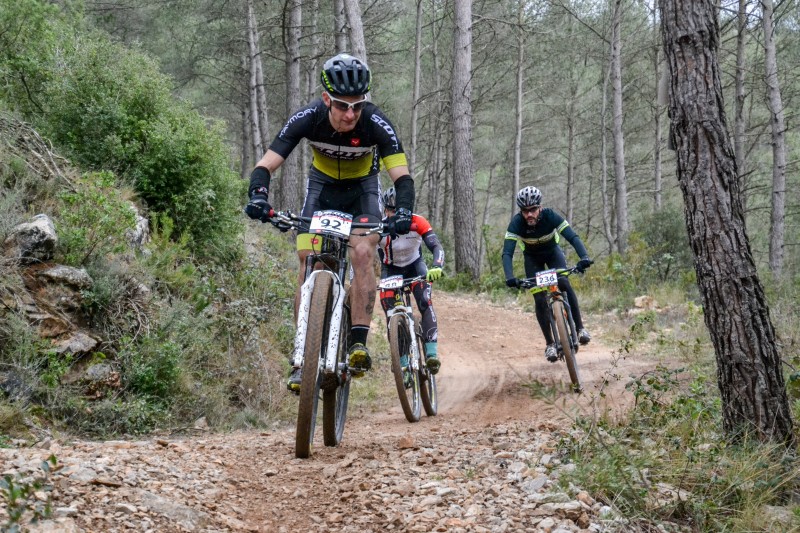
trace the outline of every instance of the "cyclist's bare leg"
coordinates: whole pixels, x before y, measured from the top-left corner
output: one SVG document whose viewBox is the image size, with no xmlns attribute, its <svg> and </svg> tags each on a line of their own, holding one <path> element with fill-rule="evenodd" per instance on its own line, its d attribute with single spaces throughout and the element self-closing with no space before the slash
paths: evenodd
<svg viewBox="0 0 800 533">
<path fill-rule="evenodd" d="M 350 294 L 351 302 L 351 316 L 353 326 L 369 326 L 374 308 L 376 289 L 374 265 L 376 250 L 379 239 L 379 235 L 370 235 L 368 236 L 351 236 L 350 243 L 350 257 L 353 270 L 353 277 Z"/>
</svg>

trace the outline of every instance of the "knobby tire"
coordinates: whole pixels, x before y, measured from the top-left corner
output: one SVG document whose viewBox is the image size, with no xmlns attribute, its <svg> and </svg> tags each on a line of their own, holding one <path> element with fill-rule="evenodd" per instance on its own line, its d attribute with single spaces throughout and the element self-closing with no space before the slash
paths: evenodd
<svg viewBox="0 0 800 533">
<path fill-rule="evenodd" d="M 408 357 L 410 368 L 412 354 L 411 345 L 413 333 L 410 328 L 409 320 L 405 314 L 397 313 L 390 318 L 389 329 L 390 350 L 392 361 L 392 370 L 401 406 L 407 420 L 413 423 L 419 420 L 421 411 L 419 374 L 415 372 L 410 373 L 412 384 L 410 388 L 405 387 L 403 372 L 400 361 L 403 354 Z"/>
<path fill-rule="evenodd" d="M 350 344 L 349 339 L 351 328 L 351 319 L 348 294 L 345 299 L 345 303 L 343 307 L 339 346 L 337 355 L 336 376 L 331 376 L 327 386 L 323 390 L 323 429 L 324 445 L 329 446 L 336 446 L 342 441 L 349 399 L 349 394 L 352 377 L 349 372 L 344 372 L 347 358 L 347 350 Z"/>
<path fill-rule="evenodd" d="M 438 401 L 436 381 L 436 376 L 429 371 L 424 363 L 426 359 L 425 344 L 421 332 L 418 327 L 417 336 L 417 341 L 420 348 L 423 362 L 420 366 L 419 374 L 420 384 L 420 397 L 422 404 L 427 416 L 436 416 L 438 411 Z"/>
<path fill-rule="evenodd" d="M 330 319 L 330 312 L 332 280 L 330 276 L 324 275 L 318 275 L 315 281 L 310 304 L 307 330 L 304 348 L 304 359 L 297 419 L 295 453 L 297 458 L 306 458 L 311 455 L 313 442 L 320 388 L 322 384 L 322 373 L 318 371 L 320 358 L 324 351 L 324 345 L 327 341 L 327 326 Z"/>
<path fill-rule="evenodd" d="M 563 302 L 557 300 L 552 303 L 552 310 L 560 343 L 574 392 L 581 392 L 581 385 L 577 363 L 570 333 L 569 322 Z"/>
</svg>

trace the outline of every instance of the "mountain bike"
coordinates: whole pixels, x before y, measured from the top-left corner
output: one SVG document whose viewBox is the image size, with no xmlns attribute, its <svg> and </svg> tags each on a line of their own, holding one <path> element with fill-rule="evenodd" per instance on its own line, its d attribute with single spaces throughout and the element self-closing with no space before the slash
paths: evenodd
<svg viewBox="0 0 800 533">
<path fill-rule="evenodd" d="M 319 236 L 305 264 L 305 280 L 302 286 L 293 353 L 293 364 L 303 369 L 299 397 L 295 445 L 295 454 L 299 459 L 311 456 L 320 397 L 323 405 L 322 416 L 323 441 L 326 446 L 336 446 L 342 441 L 348 405 L 350 386 L 353 375 L 347 360 L 351 322 L 348 276 L 350 270 L 348 247 L 352 229 L 365 229 L 363 233 L 353 234 L 362 236 L 379 233 L 384 229 L 382 223 L 353 223 L 351 215 L 338 211 L 328 210 L 315 212 L 312 217 L 302 217 L 289 212 L 271 212 L 268 221 L 282 231 L 293 228 Z"/>
<path fill-rule="evenodd" d="M 561 269 L 551 269 L 537 272 L 534 277 L 520 279 L 519 286 L 524 289 L 528 289 L 531 294 L 546 292 L 546 299 L 550 326 L 556 346 L 558 358 L 566 363 L 573 391 L 579 394 L 582 390 L 576 356 L 579 345 L 577 332 L 566 294 L 562 293 L 558 285 L 558 278 L 567 276 L 580 271 L 575 267 Z"/>
<path fill-rule="evenodd" d="M 422 406 L 428 416 L 436 416 L 438 409 L 436 379 L 426 366 L 425 344 L 420 323 L 415 318 L 412 305 L 412 288 L 415 284 L 423 281 L 425 277 L 404 278 L 400 275 L 383 278 L 379 284 L 382 298 L 394 292 L 395 305 L 387 311 L 387 322 L 393 374 L 401 405 L 407 420 L 413 423 L 419 420 Z"/>
</svg>

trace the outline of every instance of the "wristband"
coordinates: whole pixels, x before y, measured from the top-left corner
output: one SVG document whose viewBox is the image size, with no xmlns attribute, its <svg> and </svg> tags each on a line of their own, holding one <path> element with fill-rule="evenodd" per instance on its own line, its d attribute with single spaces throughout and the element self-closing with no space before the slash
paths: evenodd
<svg viewBox="0 0 800 533">
<path fill-rule="evenodd" d="M 262 188 L 266 191 L 264 193 L 267 197 L 271 177 L 269 170 L 264 167 L 259 166 L 253 170 L 250 177 L 249 195 L 251 198 L 256 189 Z"/>
</svg>

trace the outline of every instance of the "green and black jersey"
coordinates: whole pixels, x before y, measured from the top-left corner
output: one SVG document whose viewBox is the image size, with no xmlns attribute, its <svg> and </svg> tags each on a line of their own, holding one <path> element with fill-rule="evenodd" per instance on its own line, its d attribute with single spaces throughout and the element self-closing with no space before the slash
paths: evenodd
<svg viewBox="0 0 800 533">
<path fill-rule="evenodd" d="M 535 225 L 528 225 L 521 213 L 514 214 L 506 231 L 502 258 L 504 270 L 507 279 L 514 277 L 512 263 L 513 256 L 517 243 L 521 245 L 523 252 L 526 256 L 550 256 L 549 252 L 557 248 L 562 235 L 575 249 L 579 257 L 583 258 L 588 256 L 587 250 L 578 236 L 565 219 L 551 208 L 543 208 L 540 217 Z"/>
<path fill-rule="evenodd" d="M 329 111 L 322 99 L 318 99 L 293 114 L 272 142 L 269 148 L 283 157 L 287 157 L 303 138 L 308 139 L 313 153 L 312 167 L 334 179 L 361 178 L 378 174 L 382 164 L 387 170 L 399 166 L 407 165 L 407 160 L 395 129 L 389 120 L 375 104 L 368 102 L 363 109 L 355 127 L 352 131 L 340 133 L 333 128 L 328 116 Z"/>
</svg>

